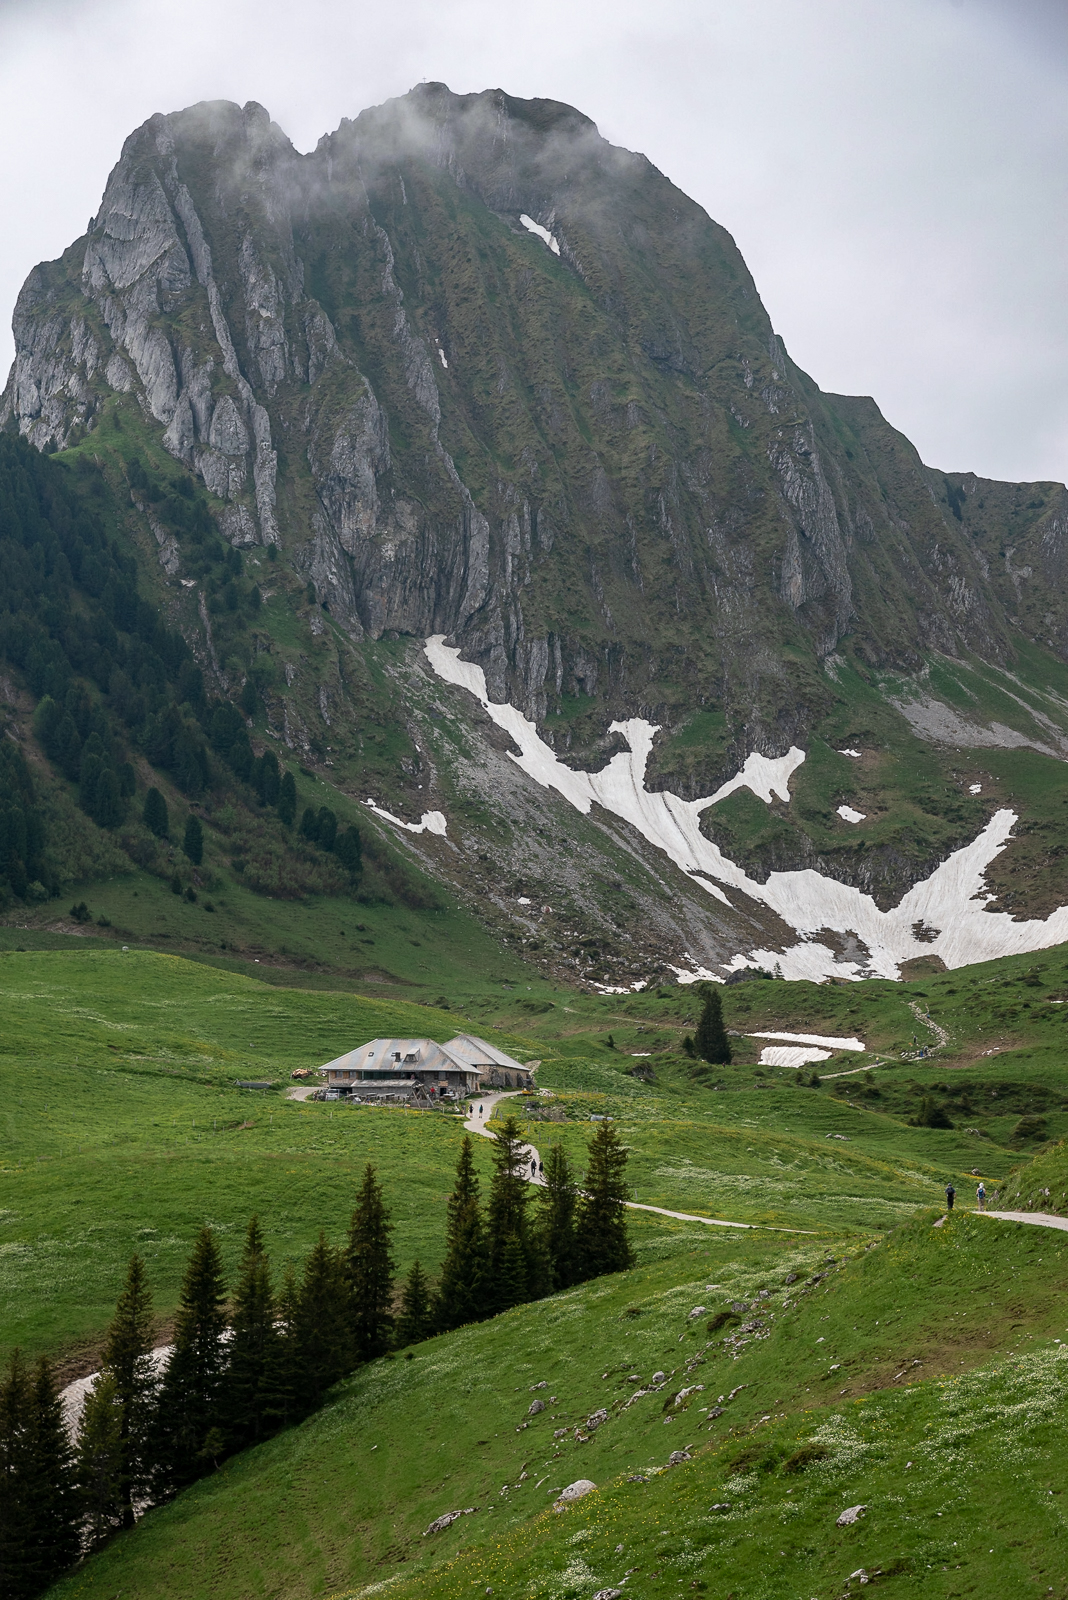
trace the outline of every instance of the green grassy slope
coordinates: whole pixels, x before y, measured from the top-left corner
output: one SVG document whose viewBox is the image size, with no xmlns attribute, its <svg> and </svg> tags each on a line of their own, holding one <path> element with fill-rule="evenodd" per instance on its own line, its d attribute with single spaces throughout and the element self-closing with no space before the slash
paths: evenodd
<svg viewBox="0 0 1068 1600">
<path fill-rule="evenodd" d="M 361 1168 L 370 1159 L 379 1168 L 397 1216 L 399 1257 L 407 1264 L 418 1253 L 430 1269 L 437 1265 L 448 1192 L 461 1138 L 456 1119 L 443 1113 L 359 1111 L 285 1101 L 282 1088 L 294 1067 L 316 1065 L 381 1032 L 449 1038 L 460 1024 L 458 1017 L 405 1003 L 268 988 L 245 978 L 154 953 L 86 951 L 73 954 L 7 954 L 0 962 L 5 1027 L 0 1056 L 4 1092 L 0 1119 L 0 1299 L 5 1307 L 0 1342 L 58 1354 L 72 1370 L 87 1360 L 110 1313 L 129 1256 L 136 1248 L 147 1258 L 159 1312 L 172 1308 L 193 1232 L 207 1220 L 218 1229 L 228 1267 L 237 1260 L 244 1221 L 258 1210 L 282 1263 L 305 1254 L 322 1226 L 337 1240 L 344 1234 Z M 236 1089 L 237 1079 L 273 1079 L 280 1087 L 268 1094 Z"/>
<path fill-rule="evenodd" d="M 931 1081 L 946 1081 L 942 1063 L 878 1068 L 868 1076 L 846 1078 L 848 1096 L 799 1088 L 794 1073 L 739 1064 L 702 1083 L 677 1056 L 653 1056 L 655 1083 L 630 1077 L 625 1049 L 606 1050 L 600 1029 L 619 1015 L 620 1001 L 475 988 L 452 996 L 452 1011 L 425 1009 L 381 991 L 375 1000 L 344 993 L 267 987 L 240 974 L 153 953 L 82 946 L 50 953 L 12 950 L 0 959 L 4 1012 L 0 1272 L 12 1312 L 4 1321 L 3 1338 L 83 1363 L 106 1319 L 130 1251 L 141 1248 L 150 1260 L 160 1313 L 169 1313 L 190 1236 L 204 1219 L 217 1223 L 232 1258 L 247 1214 L 259 1209 L 281 1260 L 295 1259 L 323 1227 L 339 1238 L 347 1222 L 351 1190 L 366 1160 L 377 1162 L 397 1211 L 399 1256 L 435 1267 L 460 1130 L 447 1115 L 288 1103 L 282 1089 L 294 1067 L 320 1063 L 381 1032 L 447 1037 L 466 1024 L 543 1063 L 539 1078 L 563 1124 L 530 1121 L 530 1137 L 542 1148 L 559 1138 L 581 1163 L 593 1113 L 616 1115 L 631 1149 L 629 1178 L 639 1202 L 735 1221 L 819 1232 L 889 1226 L 937 1199 L 949 1175 L 962 1190 L 977 1165 L 990 1185 L 1004 1178 L 1029 1146 L 1004 1142 L 1041 1090 L 1047 1127 L 1056 1131 L 1066 1084 L 1055 1042 L 970 1067 L 974 1116 L 987 1132 L 910 1128 L 907 1121 Z M 830 989 L 757 982 L 724 991 L 727 1008 L 758 1004 L 760 1023 L 837 1032 L 896 1027 L 907 987 L 879 984 Z M 623 1020 L 639 1032 L 696 1000 L 676 991 L 624 1001 Z M 265 1096 L 234 1088 L 244 1078 L 271 1079 L 279 1088 Z"/>
<path fill-rule="evenodd" d="M 305 1425 L 237 1459 L 126 1534 L 53 1592 L 57 1597 L 257 1595 L 469 1595 L 584 1597 L 634 1571 L 627 1590 L 648 1597 L 695 1589 L 737 1596 L 839 1594 L 850 1572 L 881 1569 L 906 1594 L 999 1596 L 1057 1582 L 1065 1480 L 1056 1419 L 1068 1394 L 1064 1309 L 1068 1240 L 987 1219 L 960 1217 L 936 1231 L 927 1212 L 872 1249 L 859 1242 L 838 1250 L 759 1237 L 642 1229 L 638 1268 L 415 1348 L 411 1359 L 380 1361 L 338 1389 L 334 1402 Z M 549 1509 L 560 1488 L 582 1476 L 598 1484 L 597 1493 L 559 1515 Z M 443 1534 L 422 1535 L 437 1515 L 473 1507 Z M 855 1528 L 836 1530 L 839 1512 L 861 1502 L 868 1508 Z M 710 1335 L 709 1315 L 735 1303 L 746 1308 Z M 581 1443 L 574 1430 L 603 1407 L 607 1419 Z M 667 1375 L 664 1387 L 634 1398 L 658 1369 Z M 528 1418 L 532 1398 L 545 1397 L 546 1411 Z M 669 1468 L 673 1450 L 693 1457 Z"/>
</svg>

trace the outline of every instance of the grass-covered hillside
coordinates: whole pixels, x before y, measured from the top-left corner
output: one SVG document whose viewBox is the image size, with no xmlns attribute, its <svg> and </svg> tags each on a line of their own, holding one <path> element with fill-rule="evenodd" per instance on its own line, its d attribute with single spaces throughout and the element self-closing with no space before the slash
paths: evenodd
<svg viewBox="0 0 1068 1600">
<path fill-rule="evenodd" d="M 1068 1242 L 1037 1229 L 961 1216 L 937 1231 L 928 1209 L 878 1243 L 860 1234 L 833 1243 L 643 1225 L 636 1269 L 425 1344 L 363 1370 L 310 1422 L 238 1458 L 124 1535 L 52 1592 L 59 1597 L 238 1595 L 547 1596 L 583 1600 L 610 1586 L 647 1597 L 684 1593 L 840 1595 L 860 1568 L 894 1593 L 988 1598 L 1058 1590 L 1066 1481 L 1059 1439 L 1068 1383 L 1064 1311 Z M 583 1477 L 597 1490 L 560 1513 L 551 1509 L 562 1489 Z M 467 1511 L 443 1532 L 425 1533 L 435 1519 L 452 1510 Z M 854 1526 L 835 1527 L 842 1511 L 865 1506 Z"/>
<path fill-rule="evenodd" d="M 268 983 L 206 963 L 88 944 L 0 954 L 2 1116 L 0 1120 L 0 1291 L 3 1349 L 50 1355 L 65 1380 L 93 1370 L 130 1254 L 145 1257 L 161 1341 L 167 1336 L 192 1238 L 209 1221 L 232 1286 L 248 1216 L 257 1211 L 278 1276 L 324 1233 L 342 1241 L 364 1164 L 377 1165 L 394 1219 L 397 1262 L 437 1272 L 462 1127 L 456 1115 L 287 1100 L 289 1074 L 382 1032 L 447 1036 L 466 1026 L 541 1064 L 536 1094 L 511 1103 L 543 1155 L 558 1140 L 581 1162 L 594 1116 L 612 1115 L 628 1149 L 628 1182 L 639 1203 L 721 1220 L 723 1227 L 630 1211 L 637 1267 L 385 1358 L 342 1384 L 323 1412 L 227 1464 L 117 1539 L 56 1588 L 57 1595 L 356 1595 L 387 1581 L 389 1594 L 589 1597 L 605 1586 L 650 1596 L 703 1586 L 707 1593 L 836 1595 L 860 1567 L 913 1593 L 1000 1596 L 1056 1574 L 1063 1469 L 1056 1453 L 1068 1243 L 1056 1232 L 971 1215 L 975 1169 L 1018 1209 L 1058 1209 L 1042 1196 L 1060 1157 L 1013 1132 L 1042 1090 L 1050 1133 L 1068 1087 L 1054 1017 L 1064 958 L 978 970 L 949 981 L 820 987 L 761 980 L 720 990 L 738 1060 L 711 1070 L 664 1044 L 692 1025 L 698 995 L 684 989 L 605 999 L 484 980 L 439 996 L 450 1008 Z M 818 1088 L 797 1071 L 758 1065 L 760 1042 L 746 1028 L 860 1037 L 866 1052 L 835 1051 Z M 947 1035 L 939 1057 L 911 1060 L 911 1004 Z M 598 1490 L 563 1513 L 549 1510 L 558 1492 L 582 1476 Z M 917 1125 L 917 1108 L 934 1100 L 951 1109 L 951 1128 Z M 958 1214 L 937 1228 L 947 1178 L 958 1187 Z M 953 1086 L 968 1082 L 972 1109 L 958 1123 Z M 471 1509 L 443 1533 L 422 1536 L 435 1517 Z M 866 1505 L 856 1526 L 835 1528 L 840 1511 Z M 477 1139 L 476 1165 L 488 1177 L 490 1142 Z"/>
</svg>

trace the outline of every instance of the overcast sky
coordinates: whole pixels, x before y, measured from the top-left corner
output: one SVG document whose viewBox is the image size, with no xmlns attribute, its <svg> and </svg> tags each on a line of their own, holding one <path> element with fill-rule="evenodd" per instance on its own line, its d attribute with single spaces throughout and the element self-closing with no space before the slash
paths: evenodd
<svg viewBox="0 0 1068 1600">
<path fill-rule="evenodd" d="M 613 142 L 641 151 L 734 234 L 788 350 L 826 390 L 871 394 L 932 465 L 1016 480 L 1068 477 L 1068 206 L 1068 0 L 547 0 L 512 6 L 494 0 L 223 0 L 0 0 L 0 368 L 11 362 L 10 309 L 30 267 L 55 256 L 86 228 L 126 134 L 150 115 L 206 99 L 258 100 L 304 151 L 340 121 L 429 77 L 464 93 L 499 86 L 515 95 L 555 97 L 581 107 Z"/>
</svg>

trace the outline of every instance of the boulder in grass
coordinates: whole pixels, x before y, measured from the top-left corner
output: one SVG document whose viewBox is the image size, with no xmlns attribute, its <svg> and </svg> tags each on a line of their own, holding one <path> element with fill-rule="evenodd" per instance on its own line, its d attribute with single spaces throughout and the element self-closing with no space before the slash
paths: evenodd
<svg viewBox="0 0 1068 1600">
<path fill-rule="evenodd" d="M 866 1505 L 860 1504 L 845 1509 L 836 1520 L 836 1525 L 840 1527 L 854 1525 L 866 1510 Z"/>
<path fill-rule="evenodd" d="M 609 1419 L 607 1410 L 602 1408 L 590 1415 L 587 1420 L 586 1427 L 587 1432 L 593 1432 Z"/>
<path fill-rule="evenodd" d="M 475 1508 L 471 1507 L 461 1510 L 457 1510 L 444 1514 L 433 1521 L 424 1532 L 423 1538 L 442 1531 L 463 1515 L 473 1514 Z"/>
<path fill-rule="evenodd" d="M 684 1463 L 690 1460 L 691 1456 L 689 1450 L 680 1450 L 670 1453 L 668 1464 L 670 1466 L 676 1466 Z"/>
<path fill-rule="evenodd" d="M 534 1400 L 528 1408 L 528 1415 L 533 1416 L 542 1412 L 546 1409 L 544 1401 L 539 1398 Z"/>
<path fill-rule="evenodd" d="M 593 1600 L 619 1600 L 623 1593 L 620 1588 L 609 1587 L 598 1591 L 593 1595 Z"/>
<path fill-rule="evenodd" d="M 579 1479 L 563 1489 L 554 1504 L 554 1510 L 562 1510 L 568 1505 L 580 1499 L 597 1488 L 596 1484 L 592 1481 L 587 1479 Z"/>
<path fill-rule="evenodd" d="M 705 1306 L 701 1305 L 694 1308 L 688 1313 L 688 1320 L 693 1320 L 700 1316 L 705 1314 L 706 1310 Z"/>
</svg>

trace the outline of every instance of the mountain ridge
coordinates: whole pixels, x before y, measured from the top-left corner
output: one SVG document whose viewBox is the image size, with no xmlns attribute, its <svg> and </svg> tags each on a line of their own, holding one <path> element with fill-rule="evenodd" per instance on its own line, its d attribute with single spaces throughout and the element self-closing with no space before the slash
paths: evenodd
<svg viewBox="0 0 1068 1600">
<path fill-rule="evenodd" d="M 976 835 L 998 805 L 961 803 L 969 788 L 953 743 L 1044 742 L 1065 726 L 1056 681 L 1068 652 L 1068 495 L 1061 485 L 1010 485 L 929 469 L 869 398 L 826 395 L 790 361 L 731 237 L 644 158 L 609 145 L 573 107 L 429 84 L 352 119 L 300 156 L 261 106 L 214 102 L 150 120 L 128 138 L 86 239 L 30 276 L 15 312 L 17 352 L 0 419 L 41 448 L 96 455 L 130 513 L 145 577 L 224 701 L 260 683 L 270 731 L 305 765 L 401 819 L 441 810 L 470 860 L 490 856 L 500 879 L 531 875 L 543 900 L 561 897 L 561 871 L 476 815 L 513 813 L 508 748 L 474 705 L 451 705 L 482 754 L 475 763 L 435 746 L 433 696 L 417 642 L 441 634 L 484 671 L 489 701 L 516 707 L 569 766 L 595 772 L 622 746 L 611 725 L 637 717 L 656 725 L 644 782 L 689 802 L 718 791 L 754 753 L 776 759 L 798 743 L 811 754 L 800 780 L 820 793 L 750 807 L 739 791 L 704 816 L 704 836 L 766 872 L 810 865 L 889 904 Z M 141 479 L 187 493 L 257 579 L 283 577 L 262 619 L 242 638 L 212 617 L 186 534 L 146 499 Z M 660 946 L 705 942 L 699 965 L 741 937 L 700 895 L 681 940 L 660 911 Z M 900 708 L 930 697 L 931 672 L 946 678 L 938 705 L 996 698 L 999 711 L 905 725 Z M 409 834 L 398 843 L 464 894 L 483 895 L 449 846 Z M 867 738 L 881 775 L 880 817 L 833 750 Z M 584 914 L 605 922 L 598 851 L 585 836 Z M 368 762 L 367 719 L 384 721 L 393 761 Z M 625 831 L 618 844 L 658 880 L 664 869 Z M 526 837 L 545 795 L 525 795 L 515 814 Z M 839 800 L 869 821 L 858 839 L 836 809 Z"/>
</svg>

